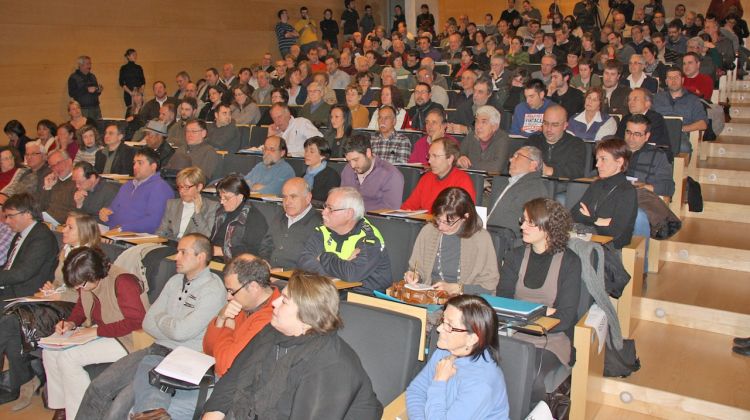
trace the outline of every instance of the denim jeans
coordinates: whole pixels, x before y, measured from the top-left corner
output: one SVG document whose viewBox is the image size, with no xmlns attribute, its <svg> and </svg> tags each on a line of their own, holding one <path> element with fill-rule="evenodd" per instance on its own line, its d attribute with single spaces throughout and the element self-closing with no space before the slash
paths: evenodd
<svg viewBox="0 0 750 420">
<path fill-rule="evenodd" d="M 647 216 L 644 210 L 638 207 L 637 216 L 635 222 L 633 233 L 634 236 L 641 236 L 646 238 L 645 246 L 644 265 L 644 273 L 647 272 L 648 266 L 648 253 L 650 238 L 650 224 Z"/>
</svg>

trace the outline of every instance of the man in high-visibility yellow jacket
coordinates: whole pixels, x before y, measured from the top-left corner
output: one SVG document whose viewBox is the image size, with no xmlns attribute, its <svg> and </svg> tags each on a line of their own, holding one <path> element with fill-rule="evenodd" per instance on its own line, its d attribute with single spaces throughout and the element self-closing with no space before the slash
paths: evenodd
<svg viewBox="0 0 750 420">
<path fill-rule="evenodd" d="M 392 284 L 390 262 L 382 235 L 364 216 L 364 204 L 361 196 L 356 189 L 349 187 L 341 187 L 330 190 L 323 212 L 323 225 L 317 227 L 313 233 L 307 240 L 300 255 L 298 267 L 304 270 L 349 281 L 363 282 L 363 287 L 354 290 L 370 293 L 374 290 L 383 291 Z"/>
</svg>

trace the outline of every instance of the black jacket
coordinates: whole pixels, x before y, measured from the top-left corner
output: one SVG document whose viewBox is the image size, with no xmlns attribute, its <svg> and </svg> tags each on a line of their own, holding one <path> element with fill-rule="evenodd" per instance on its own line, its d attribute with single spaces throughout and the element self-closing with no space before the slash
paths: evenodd
<svg viewBox="0 0 750 420">
<path fill-rule="evenodd" d="M 256 394 L 260 389 L 241 389 L 240 382 L 247 382 L 247 375 L 255 375 L 260 368 L 259 382 L 263 384 L 270 382 L 276 367 L 287 354 L 293 351 L 298 355 L 301 345 L 303 350 L 311 344 L 315 350 L 302 351 L 298 361 L 292 361 L 283 390 L 275 409 L 278 418 L 373 420 L 380 419 L 383 410 L 374 393 L 371 382 L 357 355 L 346 342 L 333 332 L 324 335 L 310 334 L 297 337 L 284 336 L 269 324 L 255 336 L 237 356 L 228 372 L 220 379 L 204 408 L 204 412 L 217 411 L 227 414 L 232 413 L 234 404 L 253 404 L 245 398 L 236 398 L 238 393 Z"/>
<path fill-rule="evenodd" d="M 425 130 L 426 123 L 425 119 L 428 112 L 434 108 L 439 108 L 437 109 L 443 110 L 443 106 L 439 104 L 431 101 L 421 106 L 416 104 L 411 108 L 407 109 L 407 114 L 409 115 L 411 123 L 411 127 L 416 130 Z"/>
<path fill-rule="evenodd" d="M 312 190 L 313 202 L 314 204 L 323 203 L 327 200 L 328 193 L 332 188 L 339 187 L 341 183 L 340 174 L 328 165 L 322 171 L 315 175 Z M 318 206 L 322 208 L 322 205 Z"/>
<path fill-rule="evenodd" d="M 602 112 L 609 114 L 618 114 L 622 115 L 628 112 L 628 108 L 627 104 L 628 100 L 628 96 L 631 90 L 628 86 L 618 85 L 612 93 L 609 100 L 605 98 L 602 105 Z"/>
<path fill-rule="evenodd" d="M 115 151 L 115 154 L 111 168 L 110 173 L 128 175 L 133 175 L 133 161 L 135 153 L 135 149 L 123 143 L 121 143 Z M 103 150 L 96 151 L 95 160 L 95 168 L 99 174 L 103 173 L 107 158 Z"/>
<path fill-rule="evenodd" d="M 637 194 L 634 187 L 627 179 L 625 173 L 619 173 L 608 178 L 600 179 L 591 184 L 580 201 L 572 207 L 573 220 L 595 228 L 597 233 L 601 235 L 612 236 L 614 245 L 618 250 L 629 244 L 631 240 L 638 207 Z M 596 226 L 595 221 L 599 218 L 611 218 L 610 226 Z M 589 210 L 590 216 L 583 215 L 580 211 L 580 203 L 585 203 Z"/>
<path fill-rule="evenodd" d="M 57 256 L 59 250 L 56 238 L 45 223 L 38 222 L 31 230 L 21 245 L 9 269 L 0 271 L 0 298 L 4 299 L 29 296 L 37 292 L 45 282 L 53 279 L 58 260 Z M 16 234 L 7 255 L 9 258 L 13 250 L 13 245 L 18 234 Z"/>
<path fill-rule="evenodd" d="M 322 219 L 320 213 L 312 207 L 303 218 L 297 221 L 290 227 L 288 225 L 288 217 L 280 207 L 279 210 L 270 222 L 268 230 L 262 242 L 259 255 L 270 263 L 272 267 L 289 269 L 297 266 L 297 261 L 307 237 L 314 233 L 314 229 L 322 224 Z"/>
<path fill-rule="evenodd" d="M 579 138 L 567 132 L 564 133 L 562 138 L 556 144 L 549 144 L 541 132 L 537 132 L 528 138 L 527 145 L 537 147 L 542 153 L 544 164 L 553 168 L 552 176 L 557 177 L 562 177 L 574 179 L 584 177 L 586 173 L 590 168 L 586 168 L 586 148 L 583 141 Z"/>
</svg>

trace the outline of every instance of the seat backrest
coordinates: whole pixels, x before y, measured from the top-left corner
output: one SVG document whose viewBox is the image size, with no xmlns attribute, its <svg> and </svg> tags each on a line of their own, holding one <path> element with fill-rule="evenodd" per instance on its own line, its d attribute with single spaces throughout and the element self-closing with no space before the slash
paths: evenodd
<svg viewBox="0 0 750 420">
<path fill-rule="evenodd" d="M 683 121 L 682 117 L 672 116 L 665 116 L 664 119 L 666 128 L 669 138 L 672 155 L 676 156 L 680 150 L 680 146 L 682 135 L 682 127 Z"/>
<path fill-rule="evenodd" d="M 585 141 L 584 143 L 586 156 L 585 154 L 584 171 L 584 176 L 586 177 L 595 176 L 597 173 L 596 169 L 594 165 L 594 151 L 597 143 L 593 142 Z"/>
<path fill-rule="evenodd" d="M 238 154 L 229 154 L 224 157 L 221 165 L 217 165 L 217 173 L 214 174 L 214 178 L 220 178 L 232 173 L 243 175 L 243 176 L 250 172 L 255 165 L 262 161 L 262 155 Z"/>
<path fill-rule="evenodd" d="M 336 100 L 337 104 L 340 104 L 345 105 L 346 103 L 346 96 L 345 89 L 334 89 L 334 92 L 336 96 Z"/>
<path fill-rule="evenodd" d="M 258 147 L 264 144 L 266 138 L 268 134 L 268 126 L 254 126 L 250 132 L 249 143 L 248 147 Z"/>
<path fill-rule="evenodd" d="M 338 333 L 341 338 L 349 344 L 359 357 L 363 367 L 370 379 L 378 399 L 384 406 L 388 404 L 404 391 L 414 376 L 422 328 L 418 318 L 384 309 L 344 301 L 340 305 L 340 313 L 344 326 Z"/>
<path fill-rule="evenodd" d="M 565 206 L 570 210 L 579 202 L 590 185 L 590 183 L 581 182 L 577 181 L 571 181 L 563 183 L 566 187 L 565 198 Z"/>
<path fill-rule="evenodd" d="M 536 349 L 533 344 L 505 336 L 499 336 L 500 365 L 505 379 L 510 411 L 510 419 L 515 420 L 524 419 L 530 411 L 530 407 L 532 388 L 536 373 L 535 359 Z"/>
<path fill-rule="evenodd" d="M 404 178 L 404 185 L 402 198 L 402 202 L 406 200 L 409 197 L 416 186 L 423 172 L 422 168 L 418 168 L 406 166 L 395 166 L 402 174 Z"/>
<path fill-rule="evenodd" d="M 486 178 L 485 174 L 471 171 L 466 171 L 467 175 L 469 175 L 474 187 L 476 195 L 476 206 L 483 206 L 483 200 L 484 182 Z"/>
<path fill-rule="evenodd" d="M 240 135 L 240 150 L 243 149 L 248 148 L 250 144 L 250 134 L 252 130 L 252 126 L 241 124 L 243 125 L 237 125 Z"/>
<path fill-rule="evenodd" d="M 305 174 L 307 166 L 304 161 L 304 158 L 296 157 L 291 157 L 287 156 L 285 159 L 288 164 L 292 167 L 294 171 L 296 176 L 301 177 Z"/>
<path fill-rule="evenodd" d="M 403 279 L 403 275 L 409 268 L 408 262 L 417 236 L 424 225 L 424 223 L 416 221 L 393 217 L 393 218 L 377 216 L 368 214 L 367 218 L 380 232 L 386 244 L 386 251 L 389 257 L 393 281 L 399 281 Z"/>
<path fill-rule="evenodd" d="M 277 214 L 283 210 L 280 203 L 276 202 L 259 200 L 250 200 L 253 206 L 260 211 L 263 215 L 267 223 L 271 224 Z"/>
<path fill-rule="evenodd" d="M 526 138 L 518 135 L 509 135 L 509 141 L 508 156 L 510 157 L 514 155 L 520 148 L 526 145 Z"/>
</svg>

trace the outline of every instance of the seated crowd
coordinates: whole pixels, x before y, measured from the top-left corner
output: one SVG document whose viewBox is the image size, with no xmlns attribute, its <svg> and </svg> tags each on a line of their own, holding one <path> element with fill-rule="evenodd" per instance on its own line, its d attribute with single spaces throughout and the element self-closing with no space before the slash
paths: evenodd
<svg viewBox="0 0 750 420">
<path fill-rule="evenodd" d="M 89 331 L 101 339 L 67 349 L 41 351 L 42 369 L 28 353 L 37 340 L 22 331 L 20 313 L 8 309 L 0 320 L 0 350 L 8 359 L 9 389 L 0 389 L 0 403 L 15 401 L 12 410 L 23 410 L 43 382 L 56 418 L 193 418 L 200 391 L 165 392 L 149 383 L 149 372 L 179 345 L 216 357 L 216 384 L 202 409 L 204 418 L 380 418 L 383 408 L 356 352 L 335 333 L 342 327 L 338 293 L 330 278 L 362 283 L 352 293 L 383 292 L 394 283 L 392 246 L 368 215 L 386 210 L 422 210 L 430 215 L 413 243 L 403 281 L 430 285 L 450 297 L 435 328 L 439 334 L 436 350 L 405 391 L 409 418 L 508 418 L 509 404 L 498 352 L 497 319 L 482 293 L 543 303 L 559 322 L 544 338 L 518 333 L 538 349 L 532 404 L 545 398 L 544 375 L 575 362 L 572 334 L 583 293 L 584 262 L 569 242 L 571 230 L 610 236 L 615 250 L 628 246 L 633 235 L 649 236 L 649 221 L 638 203 L 643 190 L 668 198 L 675 192 L 671 165 L 676 154 L 690 151 L 688 133 L 707 129 L 706 100 L 739 51 L 735 40 L 748 36 L 740 11 L 711 12 L 699 21 L 692 12 L 664 24 L 664 10 L 615 11 L 613 23 L 597 29 L 577 4 L 572 16 L 550 14 L 551 32 L 543 32 L 540 13 L 526 0 L 523 13 L 515 10 L 513 0 L 496 23 L 489 13 L 482 25 L 450 17 L 441 33 L 424 4 L 416 33 L 409 32 L 400 8 L 390 34 L 374 21 L 369 5 L 361 17 L 350 0 L 340 20 L 344 43 L 338 46 L 339 27 L 328 9 L 319 27 L 304 6 L 295 24 L 282 9 L 275 29 L 282 58 L 274 62 L 267 52 L 260 63 L 235 71 L 232 64 L 206 69 L 204 78 L 194 83 L 186 71 L 176 74 L 177 92 L 169 96 L 165 81 L 153 82 L 153 99 L 144 102 L 145 79 L 132 49 L 119 76 L 128 112 L 123 122 L 102 121 L 98 98 L 101 91 L 85 55 L 68 81 L 70 120 L 59 124 L 43 118 L 33 141 L 17 119 L 4 125 L 10 144 L 0 149 L 0 295 L 6 299 L 37 295 L 53 299 L 55 312 L 44 305 L 35 316 L 55 317 L 54 332 Z M 238 125 L 268 125 L 260 162 L 240 173 L 226 173 L 224 161 L 244 147 Z M 102 230 L 155 234 L 168 241 L 161 247 L 138 245 L 139 252 L 115 259 L 105 252 Z M 567 202 L 564 182 L 549 190 L 546 180 L 596 177 L 578 202 Z M 682 117 L 681 146 L 674 150 L 663 117 Z M 167 281 L 154 292 L 152 278 L 170 255 L 176 255 Z M 403 163 L 425 170 L 413 188 L 405 183 Z M 133 334 L 140 329 L 156 340 L 147 348 L 135 348 Z M 285 288 L 273 283 L 273 272 L 294 270 Z M 255 201 L 270 196 L 281 202 L 270 214 Z M 45 222 L 60 226 L 62 248 Z M 222 277 L 208 267 L 212 260 L 224 262 Z M 292 157 L 305 159 L 303 173 L 291 165 Z M 95 377 L 85 366 L 108 363 Z M 485 177 L 479 185 L 470 175 L 477 172 Z M 477 213 L 483 202 L 486 222 Z"/>
</svg>

